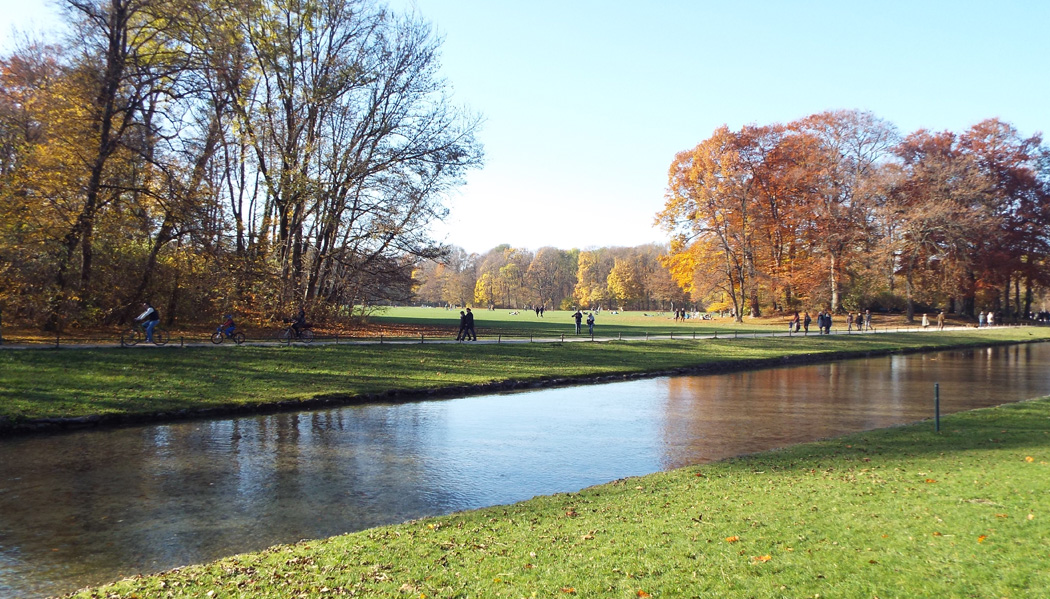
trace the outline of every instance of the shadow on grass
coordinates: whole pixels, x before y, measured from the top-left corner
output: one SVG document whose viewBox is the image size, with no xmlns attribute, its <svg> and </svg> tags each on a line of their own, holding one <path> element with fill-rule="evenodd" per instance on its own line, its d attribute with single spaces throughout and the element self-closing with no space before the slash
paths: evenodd
<svg viewBox="0 0 1050 599">
<path fill-rule="evenodd" d="M 933 458 L 956 453 L 994 449 L 1018 453 L 1018 460 L 1031 453 L 1045 453 L 1050 447 L 1050 398 L 1043 398 L 953 414 L 941 418 L 941 430 L 937 433 L 933 419 L 896 427 L 852 434 L 841 437 L 728 460 L 723 465 L 749 471 L 769 469 L 787 471 L 822 467 L 834 463 L 841 467 L 845 464 L 862 468 L 877 457 L 882 463 L 918 458 Z"/>
</svg>

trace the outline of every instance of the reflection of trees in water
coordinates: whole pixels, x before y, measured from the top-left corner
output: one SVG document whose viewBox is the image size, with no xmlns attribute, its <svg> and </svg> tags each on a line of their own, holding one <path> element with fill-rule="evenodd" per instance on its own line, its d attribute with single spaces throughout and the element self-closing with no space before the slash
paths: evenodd
<svg viewBox="0 0 1050 599">
<path fill-rule="evenodd" d="M 824 364 L 706 376 L 666 378 L 668 412 L 663 421 L 667 447 L 681 450 L 663 458 L 668 468 L 711 461 L 802 442 L 925 419 L 933 416 L 933 384 L 940 382 L 943 413 L 949 413 L 1047 394 L 1048 381 L 1030 373 L 1046 372 L 1049 352 L 1045 343 L 1042 348 L 1029 345 L 924 354 L 898 355 Z"/>
</svg>

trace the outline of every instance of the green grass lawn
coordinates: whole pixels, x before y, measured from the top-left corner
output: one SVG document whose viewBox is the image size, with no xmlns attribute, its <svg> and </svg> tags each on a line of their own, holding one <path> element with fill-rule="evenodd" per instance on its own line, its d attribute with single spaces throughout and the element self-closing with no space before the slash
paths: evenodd
<svg viewBox="0 0 1050 599">
<path fill-rule="evenodd" d="M 1044 598 L 1050 585 L 1046 539 L 1050 538 L 1050 399 L 948 416 L 937 434 L 924 422 L 616 482 L 570 493 L 284 546 L 81 592 L 78 597 L 104 598 L 201 597 L 396 597 L 413 598 L 566 597 L 917 598 Z"/>
<path fill-rule="evenodd" d="M 1029 327 L 930 333 L 690 340 L 668 340 L 648 342 L 473 344 L 231 346 L 0 351 L 0 431 L 30 419 L 153 414 L 187 410 L 245 408 L 328 397 L 339 401 L 388 392 L 452 388 L 462 393 L 467 387 L 508 380 L 539 381 L 698 368 L 715 364 L 738 368 L 777 364 L 782 357 L 837 357 L 887 351 L 931 349 L 1049 339 L 1050 328 Z"/>
</svg>

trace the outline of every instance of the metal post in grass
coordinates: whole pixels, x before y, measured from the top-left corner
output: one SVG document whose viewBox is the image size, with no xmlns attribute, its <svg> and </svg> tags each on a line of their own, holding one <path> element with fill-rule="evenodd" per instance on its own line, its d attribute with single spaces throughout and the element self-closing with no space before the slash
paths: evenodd
<svg viewBox="0 0 1050 599">
<path fill-rule="evenodd" d="M 55 347 L 58 348 L 60 347 L 60 332 L 57 332 L 56 330 L 56 343 Z"/>
<path fill-rule="evenodd" d="M 383 336 L 382 333 L 379 337 L 380 341 L 378 342 L 381 344 L 383 344 Z"/>
<path fill-rule="evenodd" d="M 422 333 L 421 332 L 420 337 L 421 341 L 420 342 L 422 345 L 424 342 L 424 334 Z"/>
<path fill-rule="evenodd" d="M 645 340 L 648 341 L 649 339 L 649 335 L 647 331 L 646 330 L 645 336 Z"/>
<path fill-rule="evenodd" d="M 935 432 L 940 432 L 940 410 L 939 383 L 935 383 L 934 389 L 935 395 Z"/>
<path fill-rule="evenodd" d="M 497 340 L 497 344 L 501 344 L 501 334 L 498 334 Z"/>
</svg>

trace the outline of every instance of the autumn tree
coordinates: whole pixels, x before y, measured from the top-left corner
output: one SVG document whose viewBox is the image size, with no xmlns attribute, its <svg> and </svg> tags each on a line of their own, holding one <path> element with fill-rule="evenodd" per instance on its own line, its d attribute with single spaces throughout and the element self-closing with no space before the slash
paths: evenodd
<svg viewBox="0 0 1050 599">
<path fill-rule="evenodd" d="M 1009 314 L 1030 312 L 1034 288 L 1050 284 L 1050 272 L 1046 267 L 1050 251 L 1050 198 L 1047 194 L 1050 171 L 1046 162 L 1047 152 L 1039 135 L 1024 137 L 1012 126 L 997 119 L 989 119 L 977 124 L 959 136 L 959 145 L 976 163 L 978 169 L 991 186 L 983 207 L 994 230 L 993 234 L 978 239 L 975 251 L 976 270 L 972 278 L 979 287 L 989 290 L 993 298 L 988 304 Z M 1016 291 L 1012 302 L 1010 297 L 1011 283 Z M 1024 299 L 1020 299 L 1022 283 L 1026 289 Z"/>
<path fill-rule="evenodd" d="M 809 211 L 804 220 L 806 242 L 824 261 L 830 309 L 838 310 L 847 265 L 854 259 L 862 259 L 875 240 L 874 213 L 880 200 L 881 188 L 875 184 L 877 168 L 899 138 L 894 126 L 868 112 L 856 111 L 836 111 L 817 114 L 792 123 L 789 127 L 803 134 L 813 136 L 818 142 L 818 158 L 810 164 L 815 176 L 811 189 L 813 200 L 807 203 Z"/>
<path fill-rule="evenodd" d="M 563 299 L 571 296 L 575 283 L 577 261 L 574 252 L 561 250 L 550 246 L 538 249 L 528 268 L 527 274 L 527 281 L 532 290 L 533 295 L 531 301 L 538 306 L 560 307 Z"/>
<path fill-rule="evenodd" d="M 973 269 L 974 249 L 979 240 L 992 234 L 995 230 L 987 199 L 991 188 L 973 156 L 962 150 L 955 135 L 949 132 L 935 134 L 922 130 L 908 136 L 894 150 L 901 160 L 900 169 L 890 188 L 883 216 L 889 243 L 887 247 L 893 254 L 897 272 L 903 277 L 908 319 L 914 318 L 916 297 L 929 304 L 966 292 L 968 275 Z"/>
<path fill-rule="evenodd" d="M 480 149 L 473 136 L 479 120 L 450 105 L 445 82 L 436 76 L 439 42 L 428 25 L 410 17 L 396 15 L 366 0 L 294 0 L 290 2 L 226 2 L 222 13 L 226 27 L 245 43 L 242 58 L 250 63 L 252 76 L 223 86 L 235 93 L 230 104 L 237 127 L 243 130 L 266 192 L 267 214 L 272 210 L 278 263 L 286 299 L 336 299 L 350 306 L 368 298 L 356 295 L 354 277 L 374 275 L 373 266 L 397 255 L 435 257 L 445 250 L 430 242 L 428 224 L 446 216 L 440 198 L 469 169 L 480 164 Z"/>
<path fill-rule="evenodd" d="M 657 216 L 657 222 L 672 235 L 672 250 L 713 253 L 719 266 L 720 286 L 732 303 L 737 320 L 742 318 L 745 299 L 749 296 L 757 300 L 755 289 L 755 225 L 756 199 L 753 180 L 742 155 L 742 137 L 723 126 L 692 150 L 678 153 L 671 167 L 665 208 Z M 676 275 L 683 286 L 691 284 L 692 274 L 676 269 Z"/>
</svg>

